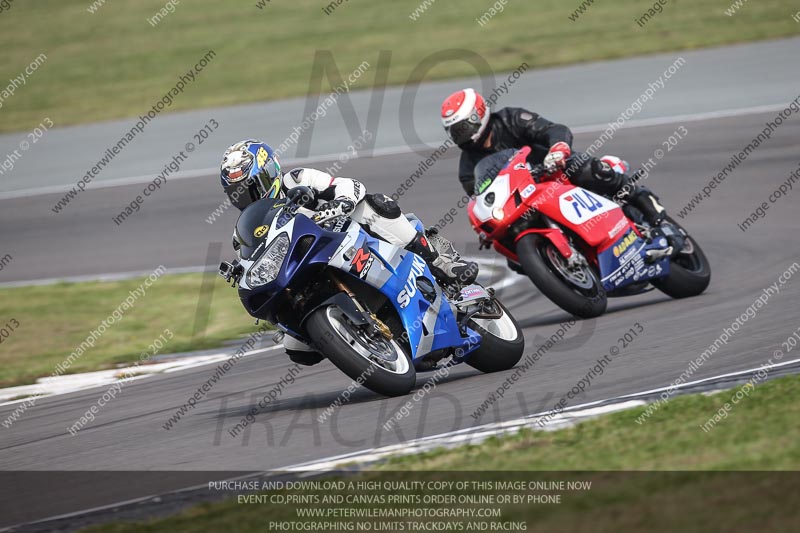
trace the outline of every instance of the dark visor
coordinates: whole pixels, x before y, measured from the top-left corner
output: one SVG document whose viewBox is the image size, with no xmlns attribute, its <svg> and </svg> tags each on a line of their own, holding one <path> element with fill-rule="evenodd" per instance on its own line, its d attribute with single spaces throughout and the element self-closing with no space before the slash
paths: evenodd
<svg viewBox="0 0 800 533">
<path fill-rule="evenodd" d="M 458 145 L 466 143 L 472 140 L 472 137 L 480 130 L 480 125 L 467 120 L 463 120 L 447 128 L 448 133 L 453 141 Z"/>
</svg>

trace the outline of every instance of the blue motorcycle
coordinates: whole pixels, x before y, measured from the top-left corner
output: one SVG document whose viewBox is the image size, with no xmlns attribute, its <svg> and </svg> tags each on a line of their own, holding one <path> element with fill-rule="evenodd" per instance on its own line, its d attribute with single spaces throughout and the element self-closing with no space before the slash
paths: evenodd
<svg viewBox="0 0 800 533">
<path fill-rule="evenodd" d="M 237 286 L 240 299 L 250 315 L 273 323 L 282 332 L 312 347 L 315 351 L 303 364 L 314 364 L 326 358 L 350 377 L 376 393 L 388 396 L 405 395 L 414 388 L 417 372 L 430 371 L 464 362 L 485 373 L 511 369 L 522 357 L 524 337 L 516 321 L 494 296 L 494 291 L 475 284 L 463 287 L 440 285 L 422 258 L 411 252 L 378 239 L 349 217 L 339 217 L 317 224 L 307 215 L 300 200 L 286 199 L 262 199 L 248 206 L 241 214 L 235 229 L 239 247 L 239 260 L 220 264 L 220 275 Z M 423 226 L 412 214 L 408 218 L 421 230 Z"/>
</svg>

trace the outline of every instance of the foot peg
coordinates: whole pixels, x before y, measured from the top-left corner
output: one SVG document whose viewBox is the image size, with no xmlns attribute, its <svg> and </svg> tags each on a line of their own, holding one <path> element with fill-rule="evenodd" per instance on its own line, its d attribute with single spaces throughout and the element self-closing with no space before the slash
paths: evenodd
<svg viewBox="0 0 800 533">
<path fill-rule="evenodd" d="M 673 253 L 674 249 L 672 246 L 668 246 L 667 248 L 663 249 L 648 250 L 646 253 L 647 261 L 652 263 L 662 259 L 666 257 L 671 257 Z"/>
</svg>

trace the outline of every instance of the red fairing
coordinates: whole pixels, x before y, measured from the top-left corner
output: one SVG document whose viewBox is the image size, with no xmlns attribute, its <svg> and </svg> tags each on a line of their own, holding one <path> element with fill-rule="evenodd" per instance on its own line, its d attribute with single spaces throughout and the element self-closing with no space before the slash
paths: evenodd
<svg viewBox="0 0 800 533">
<path fill-rule="evenodd" d="M 481 195 L 469 202 L 468 211 L 471 223 L 476 232 L 485 240 L 494 241 L 496 250 L 508 257 L 515 258 L 514 251 L 497 244 L 515 222 L 535 209 L 560 225 L 573 231 L 589 246 L 599 252 L 609 247 L 627 230 L 635 227 L 616 203 L 602 196 L 571 184 L 562 172 L 557 172 L 545 182 L 535 183 L 526 162 L 530 149 L 526 147 L 519 151 Z M 531 228 L 521 234 L 538 233 L 549 239 L 566 258 L 572 253 L 565 235 L 560 230 L 552 228 Z M 624 162 L 610 158 L 608 163 L 618 166 Z M 494 203 L 488 208 L 489 193 L 494 193 Z M 502 201 L 502 209 L 497 203 Z"/>
<path fill-rule="evenodd" d="M 612 244 L 622 232 L 633 225 L 624 214 L 621 208 L 612 201 L 597 194 L 575 186 L 556 177 L 554 180 L 540 185 L 533 201 L 533 206 L 554 221 L 571 229 L 590 246 L 598 247 L 601 251 Z"/>
<path fill-rule="evenodd" d="M 573 252 L 563 232 L 558 229 L 552 228 L 538 228 L 534 229 L 529 229 L 522 232 L 515 238 L 515 243 L 525 236 L 535 233 L 543 236 L 550 240 L 553 244 L 565 258 L 571 257 Z"/>
</svg>

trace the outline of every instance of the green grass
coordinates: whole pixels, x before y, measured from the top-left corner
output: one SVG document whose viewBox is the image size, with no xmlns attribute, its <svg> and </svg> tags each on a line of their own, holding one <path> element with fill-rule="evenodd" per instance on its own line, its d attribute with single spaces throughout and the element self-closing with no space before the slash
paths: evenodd
<svg viewBox="0 0 800 533">
<path fill-rule="evenodd" d="M 147 111 L 209 49 L 218 54 L 193 85 L 177 98 L 170 111 L 267 100 L 307 94 L 315 50 L 331 50 L 341 74 L 345 76 L 366 60 L 373 66 L 355 85 L 356 89 L 374 84 L 379 49 L 392 51 L 388 83 L 475 75 L 474 67 L 460 60 L 440 63 L 426 74 L 414 70 L 424 58 L 443 49 L 466 49 L 481 55 L 496 72 L 511 71 L 524 61 L 532 67 L 614 58 L 661 51 L 696 48 L 800 34 L 800 26 L 790 17 L 797 9 L 784 0 L 761 0 L 745 4 L 733 18 L 724 15 L 732 0 L 671 0 L 660 14 L 641 29 L 634 22 L 652 3 L 634 0 L 605 0 L 596 2 L 575 23 L 568 18 L 581 1 L 565 0 L 508 1 L 506 9 L 482 27 L 476 22 L 494 3 L 486 0 L 437 1 L 415 22 L 408 17 L 420 4 L 420 0 L 384 2 L 349 0 L 327 16 L 322 10 L 323 0 L 271 0 L 262 11 L 255 7 L 256 1 L 185 0 L 155 28 L 146 21 L 165 5 L 164 0 L 109 1 L 94 14 L 86 12 L 91 0 L 18 0 L 0 16 L 0 81 L 15 77 L 43 51 L 49 59 L 0 109 L 0 131 L 28 130 L 49 116 L 58 126 L 105 119 L 137 116 Z"/>
<path fill-rule="evenodd" d="M 584 422 L 576 427 L 552 432 L 525 432 L 508 437 L 490 439 L 482 444 L 399 458 L 349 480 L 394 480 L 475 479 L 481 474 L 464 474 L 464 470 L 506 471 L 492 479 L 525 479 L 543 481 L 592 480 L 592 491 L 565 493 L 560 505 L 502 505 L 502 517 L 507 520 L 526 520 L 531 531 L 795 531 L 800 509 L 794 504 L 800 495 L 796 474 L 769 471 L 800 469 L 800 377 L 794 376 L 763 383 L 737 404 L 727 418 L 708 434 L 700 428 L 738 389 L 710 396 L 695 395 L 675 398 L 641 426 L 633 422 L 644 408 L 625 411 Z M 264 531 L 268 521 L 297 520 L 296 505 L 242 505 L 230 500 L 194 507 L 174 517 L 138 524 L 114 524 L 89 529 L 96 533 L 139 531 L 154 533 L 234 530 L 244 532 Z M 671 472 L 618 472 L 614 471 L 663 470 Z M 537 471 L 532 477 L 520 474 L 529 471 Z"/>
<path fill-rule="evenodd" d="M 761 384 L 748 398 L 738 403 L 728 417 L 707 434 L 700 427 L 731 397 L 730 391 L 710 396 L 692 395 L 677 398 L 662 406 L 642 426 L 633 422 L 644 409 L 637 409 L 604 416 L 565 430 L 550 432 L 526 431 L 509 438 L 492 439 L 481 445 L 461 448 L 454 451 L 399 459 L 392 465 L 403 469 L 426 470 L 455 470 L 470 464 L 481 470 L 792 470 L 800 470 L 800 425 L 790 422 L 800 417 L 800 395 L 800 377 L 790 377 Z"/>
<path fill-rule="evenodd" d="M 143 278 L 113 282 L 88 282 L 0 289 L 0 315 L 4 324 L 14 318 L 20 325 L 0 346 L 0 387 L 32 383 L 36 378 L 51 375 L 58 364 L 65 360 L 126 298 L 130 291 L 134 291 L 143 283 Z M 257 328 L 242 306 L 235 291 L 216 275 L 214 282 L 206 332 L 194 335 L 195 319 L 201 292 L 202 274 L 181 275 L 166 275 L 159 278 L 122 318 L 111 326 L 69 369 L 69 373 L 111 368 L 116 365 L 138 361 L 141 353 L 167 328 L 175 335 L 160 353 L 170 353 L 220 346 L 223 341 L 243 336 Z"/>
</svg>

